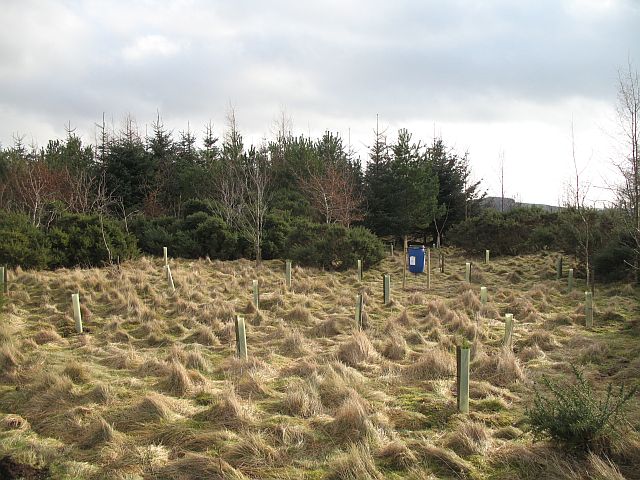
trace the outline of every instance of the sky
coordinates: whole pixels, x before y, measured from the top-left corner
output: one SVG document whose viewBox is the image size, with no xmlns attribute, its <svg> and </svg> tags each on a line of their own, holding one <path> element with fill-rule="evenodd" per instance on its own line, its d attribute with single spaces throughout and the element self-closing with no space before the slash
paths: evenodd
<svg viewBox="0 0 640 480">
<path fill-rule="evenodd" d="M 451 1 L 421 0 L 314 1 L 116 0 L 0 0 L 0 145 L 9 146 L 18 135 L 28 144 L 45 145 L 49 139 L 63 138 L 68 124 L 87 142 L 95 143 L 96 124 L 104 118 L 116 129 L 129 114 L 144 134 L 159 113 L 165 126 L 177 133 L 188 128 L 201 138 L 205 123 L 211 121 L 218 137 L 225 133 L 227 112 L 231 106 L 247 143 L 257 143 L 273 135 L 275 120 L 284 113 L 291 121 L 293 133 L 319 136 L 326 130 L 337 131 L 365 163 L 378 117 L 390 143 L 396 140 L 398 128 L 408 128 L 415 140 L 430 143 L 435 134 L 458 154 L 468 153 L 474 175 L 489 195 L 500 195 L 499 164 L 504 159 L 505 194 L 524 202 L 557 204 L 563 200 L 567 182 L 576 181 L 572 146 L 581 180 L 588 188 L 589 201 L 599 204 L 613 197 L 610 188 L 617 180 L 614 164 L 625 154 L 616 113 L 618 75 L 630 64 L 640 70 L 640 0 L 541 0 Z"/>
</svg>

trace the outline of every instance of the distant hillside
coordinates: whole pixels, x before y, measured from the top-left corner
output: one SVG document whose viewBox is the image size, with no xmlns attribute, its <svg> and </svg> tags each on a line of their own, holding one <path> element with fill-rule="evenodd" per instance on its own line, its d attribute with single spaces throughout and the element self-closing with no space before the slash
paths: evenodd
<svg viewBox="0 0 640 480">
<path fill-rule="evenodd" d="M 561 207 L 543 204 L 537 204 L 517 202 L 513 199 L 504 197 L 504 212 L 507 212 L 516 208 L 532 208 L 537 207 L 548 212 L 555 212 L 560 211 Z M 502 197 L 485 197 L 481 202 L 481 206 L 484 208 L 490 208 L 501 211 Z"/>
</svg>

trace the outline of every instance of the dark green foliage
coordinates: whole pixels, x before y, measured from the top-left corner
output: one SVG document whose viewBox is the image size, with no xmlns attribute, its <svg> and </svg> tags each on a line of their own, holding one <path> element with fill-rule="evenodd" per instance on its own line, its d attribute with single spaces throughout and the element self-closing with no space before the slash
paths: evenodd
<svg viewBox="0 0 640 480">
<path fill-rule="evenodd" d="M 262 256 L 265 260 L 269 259 L 282 258 L 286 257 L 287 240 L 294 227 L 294 219 L 288 212 L 275 210 L 267 214 L 265 219 L 263 243 L 262 244 Z"/>
<path fill-rule="evenodd" d="M 119 223 L 108 217 L 101 218 L 97 215 L 64 214 L 55 219 L 49 227 L 47 234 L 51 248 L 51 260 L 49 266 L 53 268 L 77 266 L 87 267 L 92 266 L 102 266 L 110 262 L 123 261 L 137 255 L 136 238 L 124 232 Z"/>
<path fill-rule="evenodd" d="M 367 192 L 368 213 L 364 223 L 380 235 L 405 235 L 424 232 L 429 229 L 437 212 L 438 178 L 433 172 L 431 163 L 419 143 L 412 142 L 412 135 L 405 129 L 400 129 L 397 141 L 390 149 L 392 154 L 387 157 L 387 152 L 378 139 L 372 151 L 372 161 L 368 167 L 365 179 Z"/>
<path fill-rule="evenodd" d="M 383 257 L 383 244 L 377 237 L 364 228 L 360 227 L 349 229 L 337 224 L 314 224 L 310 222 L 299 222 L 288 237 L 288 256 L 297 263 L 304 266 L 313 266 L 331 270 L 342 270 L 353 268 L 356 264 L 358 259 L 362 259 L 367 268 L 377 264 Z"/>
<path fill-rule="evenodd" d="M 557 220 L 557 215 L 544 212 L 538 209 L 516 209 L 505 213 L 501 213 L 494 210 L 486 210 L 480 215 L 466 220 L 451 228 L 449 235 L 450 241 L 455 245 L 463 248 L 469 252 L 478 254 L 489 248 L 493 255 L 515 255 L 532 252 L 545 248 L 557 248 L 557 244 L 553 240 L 555 236 L 554 231 Z"/>
<path fill-rule="evenodd" d="M 230 230 L 224 221 L 217 216 L 208 214 L 203 211 L 195 211 L 184 218 L 162 217 L 152 219 L 144 217 L 139 217 L 132 222 L 131 228 L 139 240 L 139 245 L 143 252 L 153 255 L 160 255 L 164 246 L 168 247 L 174 256 L 189 258 L 202 258 L 207 256 L 218 259 L 234 259 L 240 256 L 242 246 L 236 234 Z"/>
<path fill-rule="evenodd" d="M 611 383 L 603 394 L 595 392 L 579 370 L 572 366 L 576 381 L 570 384 L 559 384 L 543 376 L 542 384 L 547 392 L 542 392 L 536 386 L 533 406 L 526 411 L 529 423 L 536 438 L 548 438 L 571 449 L 585 451 L 606 448 L 615 434 L 619 432 L 619 428 L 624 422 L 624 409 L 636 392 L 638 388 L 625 389 L 623 385 L 615 389 Z"/>
<path fill-rule="evenodd" d="M 19 265 L 23 268 L 50 268 L 84 266 L 102 266 L 110 261 L 109 250 L 112 261 L 125 260 L 137 254 L 135 237 L 125 233 L 117 221 L 109 218 L 101 219 L 96 215 L 64 214 L 58 216 L 48 225 L 48 229 L 35 227 L 26 215 L 18 214 L 1 214 L 0 219 L 0 262 L 14 267 Z"/>
<path fill-rule="evenodd" d="M 15 267 L 19 265 L 23 268 L 43 268 L 48 266 L 50 259 L 50 246 L 48 240 L 43 232 L 32 224 L 30 219 L 27 215 L 15 213 L 9 213 L 0 211 L 0 264 Z"/>
<path fill-rule="evenodd" d="M 593 260 L 596 281 L 601 282 L 605 282 L 620 281 L 628 278 L 631 272 L 631 265 L 633 265 L 634 251 L 631 245 L 631 239 L 626 240 L 622 237 L 617 237 L 612 240 L 600 250 L 595 253 Z"/>
</svg>

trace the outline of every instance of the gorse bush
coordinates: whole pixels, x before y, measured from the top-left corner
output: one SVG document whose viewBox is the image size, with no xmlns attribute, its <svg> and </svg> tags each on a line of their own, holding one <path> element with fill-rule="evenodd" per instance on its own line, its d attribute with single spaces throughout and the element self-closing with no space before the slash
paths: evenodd
<svg viewBox="0 0 640 480">
<path fill-rule="evenodd" d="M 51 254 L 49 266 L 53 268 L 79 266 L 85 267 L 105 265 L 110 262 L 132 258 L 137 254 L 136 239 L 124 231 L 118 222 L 108 217 L 101 218 L 97 215 L 69 214 L 63 214 L 55 219 L 50 225 L 46 235 L 50 242 Z"/>
<path fill-rule="evenodd" d="M 49 265 L 51 253 L 49 241 L 43 231 L 33 225 L 30 218 L 26 214 L 0 212 L 0 264 L 14 267 L 19 265 L 25 268 L 43 268 Z"/>
<path fill-rule="evenodd" d="M 559 384 L 543 376 L 542 383 L 548 392 L 542 393 L 536 386 L 533 404 L 526 412 L 530 426 L 536 438 L 550 438 L 554 441 L 574 450 L 588 451 L 606 448 L 616 434 L 624 419 L 624 408 L 637 391 L 637 387 L 625 390 L 624 386 L 615 389 L 611 383 L 604 394 L 596 393 L 578 369 L 572 366 L 576 381 L 569 385 Z"/>
<path fill-rule="evenodd" d="M 358 259 L 362 259 L 367 267 L 377 264 L 383 257 L 383 246 L 380 240 L 368 230 L 362 227 L 346 228 L 337 224 L 319 224 L 300 217 L 293 217 L 287 212 L 275 210 L 266 216 L 263 234 L 262 249 L 263 259 L 288 258 L 301 265 L 336 270 L 354 268 Z M 138 239 L 138 244 L 143 252 L 158 256 L 164 246 L 169 246 L 173 255 L 185 258 L 201 258 L 207 256 L 211 258 L 226 260 L 244 257 L 251 258 L 253 254 L 250 241 L 228 226 L 225 221 L 214 213 L 207 213 L 207 205 L 192 202 L 184 213 L 191 212 L 185 218 L 167 217 L 150 218 L 140 217 L 131 222 L 131 228 Z"/>
<path fill-rule="evenodd" d="M 315 266 L 331 270 L 342 270 L 353 268 L 356 264 L 358 259 L 362 259 L 366 269 L 378 263 L 384 256 L 384 248 L 382 242 L 372 233 L 364 227 L 347 228 L 337 224 L 315 224 L 307 222 L 297 224 L 287 240 L 289 257 L 300 265 Z"/>
<path fill-rule="evenodd" d="M 110 261 L 125 260 L 137 255 L 136 238 L 125 232 L 117 221 L 107 217 L 101 219 L 96 215 L 89 215 L 62 213 L 54 217 L 47 225 L 36 227 L 27 215 L 14 213 L 0 215 L 0 263 L 14 267 L 19 265 L 23 268 L 50 268 L 84 266 L 102 266 Z"/>
</svg>

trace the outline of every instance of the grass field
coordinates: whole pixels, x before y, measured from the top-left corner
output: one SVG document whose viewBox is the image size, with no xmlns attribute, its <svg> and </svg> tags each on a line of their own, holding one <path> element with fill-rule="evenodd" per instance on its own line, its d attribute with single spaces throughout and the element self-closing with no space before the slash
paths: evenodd
<svg viewBox="0 0 640 480">
<path fill-rule="evenodd" d="M 567 293 L 566 280 L 555 280 L 555 254 L 496 258 L 488 266 L 475 259 L 470 285 L 463 281 L 465 257 L 451 249 L 444 274 L 433 268 L 431 291 L 427 289 L 425 276 L 409 276 L 402 291 L 402 257 L 388 258 L 357 281 L 355 270 L 333 273 L 294 267 L 292 289 L 284 288 L 284 262 L 268 261 L 257 271 L 249 260 L 231 262 L 170 260 L 177 291 L 168 291 L 161 258 L 143 258 L 112 268 L 42 272 L 13 271 L 0 319 L 0 459 L 29 468 L 26 478 L 191 479 L 402 479 L 470 478 L 483 479 L 599 479 L 640 478 L 640 408 L 637 395 L 629 407 L 629 423 L 611 455 L 570 455 L 544 441 L 535 442 L 525 422 L 525 409 L 533 398 L 533 384 L 544 374 L 556 379 L 571 379 L 571 364 L 583 367 L 586 377 L 602 390 L 609 383 L 637 383 L 640 370 L 640 291 L 624 284 L 596 287 L 594 329 L 584 328 L 584 286 L 580 279 L 573 293 Z M 455 391 L 455 345 L 465 338 L 472 342 L 470 414 L 457 413 Z M 247 322 L 248 362 L 235 359 L 234 315 L 242 314 Z M 86 333 L 76 335 L 70 294 L 79 291 Z M 504 313 L 513 313 L 515 321 L 513 350 L 503 348 Z M 357 331 L 354 320 L 356 294 L 364 292 L 366 330 Z M 392 274 L 392 304 L 385 307 L 382 300 L 382 274 Z M 251 303 L 253 279 L 260 280 L 260 311 Z M 478 299 L 481 284 L 489 288 L 489 303 L 483 307 Z"/>
</svg>

